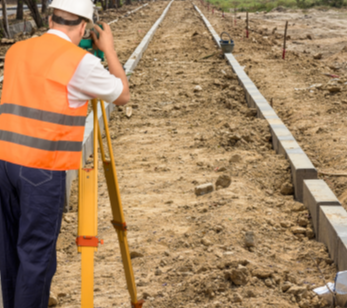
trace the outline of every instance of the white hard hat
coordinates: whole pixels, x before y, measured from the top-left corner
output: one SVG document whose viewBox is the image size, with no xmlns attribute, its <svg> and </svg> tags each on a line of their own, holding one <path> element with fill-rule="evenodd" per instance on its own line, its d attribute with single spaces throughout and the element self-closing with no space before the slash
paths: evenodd
<svg viewBox="0 0 347 308">
<path fill-rule="evenodd" d="M 55 9 L 57 9 L 68 12 L 87 19 L 89 20 L 89 24 L 88 22 L 87 27 L 89 29 L 93 28 L 94 24 L 93 20 L 94 6 L 93 2 L 90 0 L 53 0 L 52 4 L 48 7 Z"/>
</svg>

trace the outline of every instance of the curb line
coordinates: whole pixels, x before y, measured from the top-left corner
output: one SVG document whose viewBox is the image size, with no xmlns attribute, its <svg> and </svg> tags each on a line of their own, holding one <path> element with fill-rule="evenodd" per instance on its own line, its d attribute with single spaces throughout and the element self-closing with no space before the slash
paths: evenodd
<svg viewBox="0 0 347 308">
<path fill-rule="evenodd" d="M 339 271 L 347 270 L 347 211 L 343 208 L 335 195 L 328 186 L 324 180 L 318 179 L 318 172 L 304 151 L 296 141 L 290 131 L 278 116 L 271 106 L 257 88 L 231 53 L 226 53 L 225 57 L 231 66 L 233 71 L 237 75 L 240 85 L 244 88 L 247 103 L 250 108 L 256 108 L 258 117 L 267 120 L 271 132 L 273 147 L 277 154 L 282 154 L 290 161 L 293 183 L 295 194 L 295 199 L 303 203 L 310 212 L 312 217 L 312 221 L 317 240 L 325 244 Z M 220 38 L 210 23 L 195 4 L 193 4 L 195 9 L 199 14 L 220 49 Z"/>
</svg>

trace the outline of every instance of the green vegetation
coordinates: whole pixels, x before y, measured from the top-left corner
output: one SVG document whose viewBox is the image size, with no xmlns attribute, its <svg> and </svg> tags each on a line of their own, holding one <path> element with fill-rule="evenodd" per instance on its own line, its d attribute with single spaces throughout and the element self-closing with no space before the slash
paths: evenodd
<svg viewBox="0 0 347 308">
<path fill-rule="evenodd" d="M 238 11 L 248 11 L 252 12 L 259 11 L 270 11 L 276 7 L 299 8 L 305 9 L 313 7 L 335 7 L 340 8 L 347 5 L 347 0 L 244 0 L 240 1 L 234 0 L 206 0 L 218 8 L 227 12 L 229 11 L 229 9 L 237 7 Z"/>
</svg>

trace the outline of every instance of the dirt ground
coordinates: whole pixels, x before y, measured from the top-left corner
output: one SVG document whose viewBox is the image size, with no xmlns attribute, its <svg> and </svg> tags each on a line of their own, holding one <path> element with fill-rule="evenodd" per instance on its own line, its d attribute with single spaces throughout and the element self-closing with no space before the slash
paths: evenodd
<svg viewBox="0 0 347 308">
<path fill-rule="evenodd" d="M 327 281 L 334 281 L 336 266 L 329 257 L 326 247 L 315 240 L 308 212 L 302 204 L 293 200 L 289 162 L 272 150 L 270 132 L 265 121 L 257 118 L 247 107 L 243 91 L 229 65 L 219 57 L 217 47 L 189 1 L 175 1 L 131 79 L 132 100 L 129 104 L 134 110 L 130 120 L 125 116 L 124 107 L 119 107 L 111 116 L 110 126 L 123 203 L 129 230 L 129 244 L 134 257 L 133 264 L 139 296 L 146 299 L 145 308 L 232 307 L 257 308 L 266 307 L 320 307 L 324 306 L 311 290 L 323 284 L 316 263 Z M 110 224 L 111 214 L 105 182 L 100 169 L 99 186 L 99 235 L 106 243 L 96 252 L 95 285 L 95 307 L 130 307 L 116 236 Z M 77 212 L 65 213 L 58 245 L 58 270 L 51 290 L 59 301 L 59 307 L 78 308 L 80 301 L 80 257 L 74 244 L 77 226 Z M 197 197 L 195 187 L 211 182 L 215 191 Z M 223 27 L 223 21 L 215 18 L 216 27 Z M 252 43 L 242 48 L 252 51 Z M 215 53 L 211 58 L 201 59 Z M 237 42 L 239 53 L 241 43 Z"/>
<path fill-rule="evenodd" d="M 345 18 L 347 10 L 336 10 L 320 11 L 313 9 L 305 12 L 297 11 L 276 11 L 266 14 L 257 14 L 251 15 L 251 34 L 249 39 L 245 38 L 245 28 L 244 13 L 238 21 L 237 28 L 233 27 L 230 17 L 222 19 L 220 15 L 209 16 L 215 28 L 220 32 L 226 30 L 230 32 L 235 40 L 236 46 L 234 54 L 265 97 L 272 102 L 275 110 L 291 131 L 302 147 L 306 152 L 320 173 L 320 177 L 324 179 L 338 196 L 343 205 L 347 210 L 347 169 L 346 138 L 347 128 L 345 124 L 347 111 L 347 66 L 347 39 L 345 35 L 347 24 Z M 289 20 L 289 35 L 287 59 L 282 61 L 282 46 L 285 20 Z"/>
</svg>

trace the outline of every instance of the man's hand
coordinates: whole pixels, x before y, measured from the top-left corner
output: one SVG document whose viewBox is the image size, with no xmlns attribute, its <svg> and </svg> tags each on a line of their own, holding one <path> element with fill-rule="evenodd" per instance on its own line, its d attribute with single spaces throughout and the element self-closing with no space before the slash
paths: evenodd
<svg viewBox="0 0 347 308">
<path fill-rule="evenodd" d="M 112 32 L 110 27 L 107 23 L 103 22 L 101 22 L 103 29 L 97 25 L 95 23 L 95 28 L 98 33 L 99 33 L 99 39 L 97 36 L 92 30 L 91 33 L 94 43 L 98 49 L 102 51 L 106 54 L 111 53 L 109 52 L 114 52 L 114 41 Z"/>
<path fill-rule="evenodd" d="M 90 32 L 94 41 L 94 45 L 100 50 L 104 52 L 107 60 L 110 73 L 116 77 L 121 79 L 123 84 L 123 91 L 117 100 L 116 99 L 113 103 L 117 105 L 125 105 L 130 99 L 130 95 L 128 82 L 127 77 L 123 68 L 119 60 L 116 52 L 114 48 L 114 41 L 112 33 L 109 25 L 103 22 L 101 22 L 103 29 L 96 25 L 95 26 L 96 31 L 100 34 L 98 39 L 97 36 L 94 32 Z"/>
</svg>

